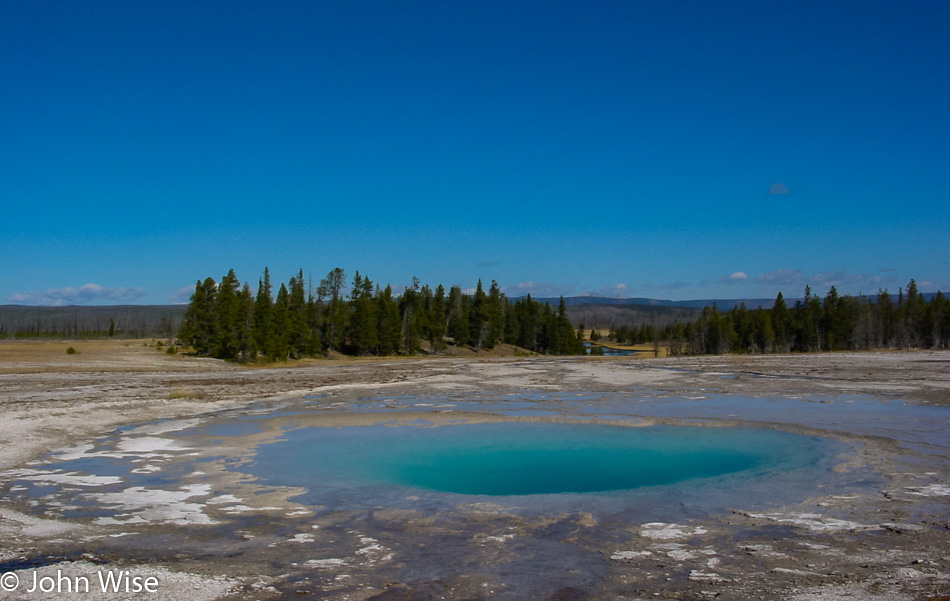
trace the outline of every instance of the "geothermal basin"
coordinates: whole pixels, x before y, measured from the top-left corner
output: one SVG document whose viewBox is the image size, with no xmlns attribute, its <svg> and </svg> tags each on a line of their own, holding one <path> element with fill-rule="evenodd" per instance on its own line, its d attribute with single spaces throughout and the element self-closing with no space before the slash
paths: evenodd
<svg viewBox="0 0 950 601">
<path fill-rule="evenodd" d="M 463 599 L 744 598 L 801 598 L 830 593 L 868 599 L 926 599 L 939 597 L 950 583 L 943 544 L 950 524 L 948 473 L 950 408 L 856 390 L 820 390 L 794 378 L 779 384 L 762 376 L 722 373 L 683 374 L 675 370 L 647 370 L 628 360 L 580 361 L 464 364 L 445 377 L 444 363 L 432 362 L 425 385 L 396 379 L 373 384 L 355 380 L 245 401 L 179 417 L 129 423 L 106 435 L 81 439 L 1 472 L 0 493 L 15 519 L 60 526 L 71 534 L 35 543 L 36 552 L 10 557 L 3 571 L 51 570 L 87 564 L 169 570 L 209 579 L 221 586 L 194 589 L 183 598 Z M 613 375 L 609 385 L 586 379 L 599 371 Z"/>
</svg>

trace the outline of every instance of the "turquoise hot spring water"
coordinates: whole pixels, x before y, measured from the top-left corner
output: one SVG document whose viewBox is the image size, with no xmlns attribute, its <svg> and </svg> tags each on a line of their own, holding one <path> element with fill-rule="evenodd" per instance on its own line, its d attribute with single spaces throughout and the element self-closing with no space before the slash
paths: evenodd
<svg viewBox="0 0 950 601">
<path fill-rule="evenodd" d="M 827 441 L 810 436 L 757 428 L 667 426 L 632 427 L 584 423 L 536 422 L 506 422 L 481 424 L 376 426 L 337 428 L 303 428 L 286 432 L 281 441 L 260 446 L 249 471 L 271 483 L 306 488 L 316 503 L 324 492 L 365 487 L 385 486 L 464 495 L 505 496 L 604 493 L 635 490 L 692 482 L 727 486 L 773 474 L 812 468 L 828 455 Z"/>
</svg>

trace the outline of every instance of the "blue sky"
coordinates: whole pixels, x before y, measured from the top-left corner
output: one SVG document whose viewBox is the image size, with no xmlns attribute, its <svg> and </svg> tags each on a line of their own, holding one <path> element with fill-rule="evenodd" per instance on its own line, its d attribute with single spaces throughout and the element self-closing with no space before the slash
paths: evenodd
<svg viewBox="0 0 950 601">
<path fill-rule="evenodd" d="M 675 299 L 800 296 L 806 283 L 822 295 L 833 283 L 844 294 L 896 289 L 915 277 L 923 291 L 950 290 L 950 42 L 950 4 L 943 2 L 195 2 L 8 2 L 0 19 L 0 192 L 4 225 L 0 239 L 0 303 L 49 304 L 169 303 L 185 301 L 196 280 L 234 270 L 255 285 L 266 265 L 277 281 L 286 281 L 301 267 L 317 281 L 336 266 L 400 288 L 417 275 L 424 283 L 469 286 L 494 279 L 510 294 L 640 296 Z"/>
</svg>

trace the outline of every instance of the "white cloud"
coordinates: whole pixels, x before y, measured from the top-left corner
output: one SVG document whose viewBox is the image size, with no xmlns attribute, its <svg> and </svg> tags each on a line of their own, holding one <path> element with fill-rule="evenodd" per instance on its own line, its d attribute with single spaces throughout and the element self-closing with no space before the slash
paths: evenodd
<svg viewBox="0 0 950 601">
<path fill-rule="evenodd" d="M 786 184 L 782 183 L 775 183 L 770 187 L 769 191 L 769 195 L 786 195 L 791 193 L 790 188 Z"/>
<path fill-rule="evenodd" d="M 79 287 L 68 287 L 47 289 L 43 292 L 25 292 L 12 295 L 9 300 L 15 304 L 60 306 L 67 305 L 78 305 L 102 300 L 114 303 L 129 303 L 140 299 L 146 294 L 143 289 L 135 287 L 105 287 L 98 284 L 89 283 Z"/>
<path fill-rule="evenodd" d="M 749 279 L 746 273 L 741 271 L 737 271 L 727 276 L 722 276 L 719 281 L 724 284 L 733 284 L 746 281 Z"/>
</svg>

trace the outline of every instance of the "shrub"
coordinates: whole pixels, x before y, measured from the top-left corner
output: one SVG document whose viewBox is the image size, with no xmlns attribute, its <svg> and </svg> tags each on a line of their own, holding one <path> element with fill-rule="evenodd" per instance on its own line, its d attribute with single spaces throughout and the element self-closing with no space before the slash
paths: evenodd
<svg viewBox="0 0 950 601">
<path fill-rule="evenodd" d="M 71 346 L 70 346 L 66 349 L 66 353 L 70 355 L 75 354 L 77 354 L 77 352 L 75 348 Z"/>
<path fill-rule="evenodd" d="M 170 346 L 166 349 L 165 353 L 169 355 L 173 355 L 177 354 L 178 350 L 176 346 Z"/>
<path fill-rule="evenodd" d="M 202 399 L 206 396 L 201 392 L 189 387 L 176 387 L 171 390 L 168 397 L 170 399 Z"/>
</svg>

